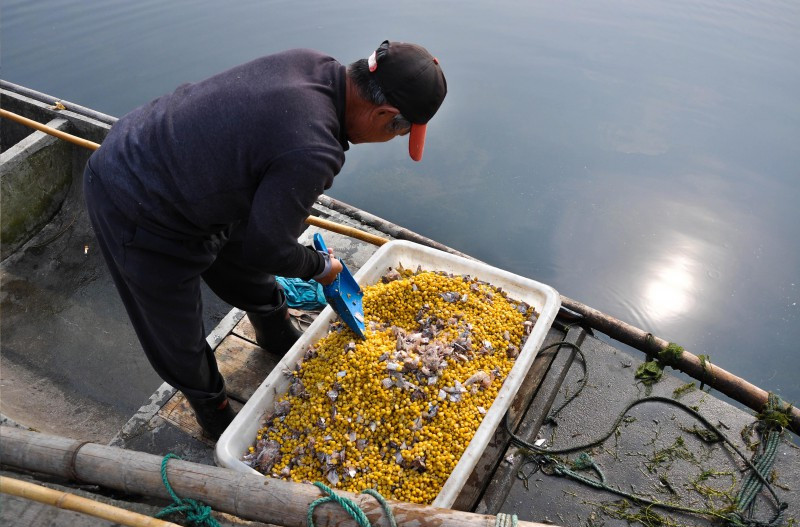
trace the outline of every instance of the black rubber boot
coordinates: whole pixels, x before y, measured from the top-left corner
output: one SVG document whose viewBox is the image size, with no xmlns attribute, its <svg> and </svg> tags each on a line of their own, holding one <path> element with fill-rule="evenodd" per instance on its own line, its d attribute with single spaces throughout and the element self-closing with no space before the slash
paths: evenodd
<svg viewBox="0 0 800 527">
<path fill-rule="evenodd" d="M 268 351 L 282 356 L 289 350 L 302 334 L 295 326 L 290 319 L 285 293 L 279 289 L 281 301 L 279 307 L 265 314 L 246 312 L 255 332 L 257 345 Z"/>
<path fill-rule="evenodd" d="M 217 440 L 234 418 L 236 414 L 223 388 L 220 393 L 207 399 L 198 399 L 186 397 L 194 412 L 197 421 L 200 425 L 206 435 L 215 440 Z"/>
</svg>

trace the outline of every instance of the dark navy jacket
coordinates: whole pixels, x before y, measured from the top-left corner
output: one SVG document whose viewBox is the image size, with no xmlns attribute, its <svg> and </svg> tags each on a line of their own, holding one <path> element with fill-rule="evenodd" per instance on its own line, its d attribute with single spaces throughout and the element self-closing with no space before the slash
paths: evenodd
<svg viewBox="0 0 800 527">
<path fill-rule="evenodd" d="M 205 237 L 237 224 L 245 227 L 244 252 L 248 262 L 266 271 L 283 276 L 308 278 L 321 272 L 325 263 L 318 253 L 297 243 L 314 200 L 331 186 L 343 163 L 348 145 L 344 130 L 346 68 L 332 58 L 309 50 L 293 50 L 257 59 L 200 82 L 182 85 L 174 91 L 132 111 L 117 122 L 89 163 L 118 207 L 131 220 L 162 237 L 179 240 Z"/>
</svg>

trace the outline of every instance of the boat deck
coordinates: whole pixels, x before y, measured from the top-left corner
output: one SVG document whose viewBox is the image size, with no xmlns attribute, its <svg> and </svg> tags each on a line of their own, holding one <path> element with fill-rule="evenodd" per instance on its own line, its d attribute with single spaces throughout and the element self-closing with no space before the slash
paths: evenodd
<svg viewBox="0 0 800 527">
<path fill-rule="evenodd" d="M 694 509 L 718 511 L 729 505 L 744 476 L 745 463 L 730 447 L 702 438 L 703 424 L 690 414 L 693 409 L 706 418 L 749 458 L 757 435 L 746 432 L 755 417 L 688 383 L 668 373 L 649 390 L 633 377 L 644 357 L 634 357 L 565 320 L 557 319 L 512 405 L 510 423 L 518 437 L 530 443 L 544 438 L 545 445 L 560 449 L 588 444 L 612 431 L 617 416 L 624 417 L 616 433 L 589 450 L 609 486 L 656 501 L 678 503 Z M 508 433 L 501 425 L 459 495 L 453 509 L 489 514 L 501 512 L 517 515 L 521 520 L 568 525 L 624 525 L 646 519 L 647 509 L 622 496 L 562 477 L 546 474 L 511 442 Z M 202 435 L 184 398 L 165 384 L 115 438 L 112 445 L 162 455 L 174 453 L 189 461 L 213 464 L 213 443 Z M 240 310 L 233 310 L 209 337 L 232 399 L 243 405 L 280 360 L 256 346 L 251 326 Z M 800 504 L 800 451 L 790 440 L 780 444 L 773 474 L 775 490 L 788 504 Z M 325 232 L 326 241 L 355 273 L 377 247 L 341 235 Z M 385 237 L 391 236 L 319 203 L 314 214 Z M 649 514 L 659 514 L 668 525 L 708 525 L 708 516 L 654 509 Z M 765 490 L 757 500 L 758 519 L 770 519 L 775 511 Z M 292 310 L 296 323 L 305 328 L 317 314 Z M 666 398 L 638 405 L 621 415 L 628 404 L 646 396 Z M 583 385 L 579 394 L 554 416 L 550 415 Z M 585 469 L 579 474 L 597 479 L 599 472 Z M 559 456 L 562 460 L 575 460 L 579 451 Z M 798 518 L 797 507 L 790 507 L 786 518 Z M 312 227 L 303 235 L 309 240 L 317 228 Z M 548 347 L 563 341 L 576 345 Z M 685 405 L 689 411 L 669 401 Z"/>
</svg>

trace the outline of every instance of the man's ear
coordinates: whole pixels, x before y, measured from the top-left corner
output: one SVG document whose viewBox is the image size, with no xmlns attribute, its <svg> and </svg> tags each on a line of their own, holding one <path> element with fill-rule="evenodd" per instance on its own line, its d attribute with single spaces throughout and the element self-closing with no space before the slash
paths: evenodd
<svg viewBox="0 0 800 527">
<path fill-rule="evenodd" d="M 372 113 L 373 117 L 380 120 L 384 120 L 388 121 L 392 119 L 401 112 L 398 109 L 391 105 L 387 104 L 378 105 L 373 108 Z"/>
</svg>

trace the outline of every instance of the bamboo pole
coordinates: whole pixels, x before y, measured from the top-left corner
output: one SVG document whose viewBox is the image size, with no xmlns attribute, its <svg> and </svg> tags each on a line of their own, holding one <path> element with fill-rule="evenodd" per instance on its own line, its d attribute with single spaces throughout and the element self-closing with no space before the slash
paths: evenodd
<svg viewBox="0 0 800 527">
<path fill-rule="evenodd" d="M 757 412 L 762 411 L 767 403 L 768 392 L 729 372 L 685 350 L 680 358 L 671 366 L 706 384 Z M 580 315 L 587 326 L 601 332 L 618 341 L 650 354 L 663 350 L 668 345 L 667 341 L 599 311 L 562 295 L 562 306 Z M 323 219 L 311 216 L 305 220 L 307 224 L 349 236 L 380 246 L 389 240 L 352 227 L 340 225 Z M 5 117 L 81 146 L 96 150 L 100 145 L 47 126 L 7 111 L 0 109 L 0 117 Z M 791 407 L 789 414 L 791 423 L 790 428 L 794 433 L 800 435 L 800 408 Z M 432 241 L 426 243 L 427 238 L 419 237 L 413 241 L 442 250 L 442 245 Z M 389 223 L 369 214 L 369 218 L 372 223 Z M 345 205 L 340 202 L 333 202 L 340 209 Z M 448 252 L 461 254 L 454 250 L 446 248 Z"/>
<path fill-rule="evenodd" d="M 160 474 L 162 457 L 144 453 L 38 433 L 0 425 L 0 458 L 5 466 L 74 479 L 108 488 L 170 500 Z M 312 485 L 284 481 L 218 467 L 171 459 L 167 467 L 168 480 L 176 494 L 182 498 L 202 501 L 213 509 L 247 519 L 291 527 L 305 527 L 309 504 L 323 496 L 321 490 Z M 489 527 L 495 525 L 495 516 L 458 511 L 390 500 L 386 500 L 398 525 L 415 525 L 421 527 Z M 318 527 L 339 527 L 356 524 L 339 504 L 329 502 L 316 507 L 313 520 Z M 361 508 L 373 526 L 388 526 L 389 522 L 380 504 L 372 496 L 337 491 L 337 495 L 351 499 Z M 546 527 L 542 523 L 518 521 L 519 527 Z"/>
<path fill-rule="evenodd" d="M 0 116 L 53 136 L 79 146 L 92 150 L 96 150 L 100 148 L 100 144 L 87 140 L 27 118 L 6 110 L 0 109 Z M 304 221 L 308 224 L 334 232 L 358 239 L 374 245 L 380 246 L 388 242 L 388 239 L 348 226 L 339 224 L 320 218 L 310 216 Z"/>
<path fill-rule="evenodd" d="M 117 523 L 123 525 L 133 527 L 181 527 L 177 524 L 172 523 L 100 502 L 65 492 L 59 491 L 31 483 L 0 475 L 0 492 L 6 494 L 15 496 L 63 509 L 85 514 Z"/>
<path fill-rule="evenodd" d="M 388 239 L 360 230 L 350 226 L 343 225 L 327 220 L 313 216 L 309 216 L 305 221 L 307 224 L 358 239 L 374 245 L 381 246 L 389 241 Z"/>
<path fill-rule="evenodd" d="M 0 117 L 6 118 L 13 121 L 35 129 L 56 137 L 91 150 L 97 150 L 100 146 L 99 144 L 73 135 L 56 129 L 0 108 Z"/>
<path fill-rule="evenodd" d="M 357 221 L 359 224 L 368 226 L 382 232 L 395 239 L 410 241 L 416 243 L 455 255 L 474 260 L 471 256 L 454 249 L 420 234 L 388 221 L 384 219 L 323 194 L 318 197 L 317 201 L 322 205 L 328 208 L 341 213 Z"/>
<path fill-rule="evenodd" d="M 687 374 L 750 408 L 757 412 L 763 411 L 768 399 L 768 392 L 729 372 L 705 359 L 684 350 L 679 358 L 670 366 Z M 562 296 L 562 306 L 581 315 L 588 326 L 616 340 L 649 354 L 655 354 L 665 349 L 669 342 L 574 300 Z M 788 404 L 790 423 L 789 428 L 796 434 L 800 435 L 800 409 Z"/>
</svg>

